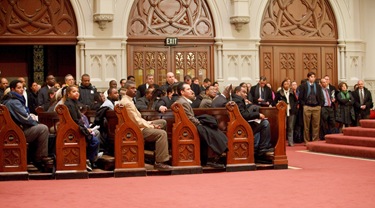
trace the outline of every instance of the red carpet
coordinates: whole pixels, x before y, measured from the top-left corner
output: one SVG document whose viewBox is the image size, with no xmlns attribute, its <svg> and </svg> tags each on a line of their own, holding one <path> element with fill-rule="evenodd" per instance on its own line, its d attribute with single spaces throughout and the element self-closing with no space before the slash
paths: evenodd
<svg viewBox="0 0 375 208">
<path fill-rule="evenodd" d="M 246 172 L 187 175 L 97 179 L 67 180 L 19 181 L 0 182 L 0 207 L 20 207 L 24 208 L 31 207 L 67 207 L 71 208 L 78 207 L 130 207 L 135 208 L 148 207 L 228 207 L 232 208 L 251 207 L 279 208 L 283 207 L 290 208 L 296 207 L 313 208 L 375 207 L 375 199 L 373 195 L 375 184 L 375 161 L 343 158 L 300 152 L 306 148 L 300 145 L 293 147 L 287 147 L 287 153 L 290 166 L 301 168 L 300 169 L 252 171 Z"/>
<path fill-rule="evenodd" d="M 366 158 L 375 159 L 375 119 L 364 119 L 360 121 L 361 125 L 360 127 L 348 127 L 343 129 L 343 134 L 330 134 L 325 136 L 325 142 L 311 142 L 307 144 L 307 149 L 314 152 L 318 152 L 334 154 L 350 156 Z"/>
</svg>

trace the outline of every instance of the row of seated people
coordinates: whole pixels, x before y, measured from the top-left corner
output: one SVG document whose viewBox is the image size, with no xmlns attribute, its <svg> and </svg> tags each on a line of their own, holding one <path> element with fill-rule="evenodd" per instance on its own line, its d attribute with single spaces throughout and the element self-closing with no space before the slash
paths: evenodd
<svg viewBox="0 0 375 208">
<path fill-rule="evenodd" d="M 158 128 L 165 126 L 165 121 L 157 122 L 156 121 L 148 122 L 142 119 L 138 110 L 136 110 L 132 99 L 135 95 L 135 84 L 130 82 L 127 85 L 127 89 L 125 98 L 122 103 L 125 107 L 129 116 L 133 123 L 137 124 L 141 130 L 145 141 L 149 140 L 148 138 L 153 141 L 157 140 L 156 143 L 156 159 L 155 168 L 162 170 L 167 170 L 172 168 L 165 162 L 169 160 L 167 135 L 165 131 Z M 80 115 L 76 101 L 78 100 L 79 96 L 78 89 L 75 85 L 67 88 L 67 99 L 65 104 L 68 106 L 69 112 L 75 123 L 79 125 L 82 132 L 85 136 L 88 144 L 92 143 L 92 145 L 87 145 L 87 158 L 94 162 L 95 153 L 97 152 L 97 146 L 98 142 L 92 134 L 91 129 L 86 127 L 82 127 L 83 125 L 80 119 Z M 209 146 L 219 155 L 227 150 L 226 138 L 222 138 L 221 145 L 215 146 Z M 182 83 L 179 87 L 179 94 L 190 93 L 190 95 L 195 95 L 187 87 L 188 85 Z M 11 94 L 19 98 L 22 96 L 17 96 L 17 84 L 15 81 L 15 88 L 11 82 Z M 12 109 L 12 105 L 7 105 L 7 99 L 3 102 L 8 108 Z M 187 109 L 185 113 L 189 115 L 190 119 L 194 117 Z M 207 159 L 201 156 L 201 162 L 206 163 Z M 110 91 L 109 97 L 116 93 L 116 91 Z M 113 106 L 113 102 L 109 100 L 108 106 Z M 269 140 L 266 148 L 270 147 Z M 213 166 L 218 167 L 218 164 L 215 164 L 215 160 Z M 23 106 L 21 106 L 25 109 L 27 116 L 27 109 Z M 272 152 L 269 148 L 266 152 Z M 20 104 L 22 105 L 22 99 L 20 99 Z M 158 135 L 156 138 L 154 134 Z M 205 155 L 204 153 L 200 155 Z"/>
</svg>

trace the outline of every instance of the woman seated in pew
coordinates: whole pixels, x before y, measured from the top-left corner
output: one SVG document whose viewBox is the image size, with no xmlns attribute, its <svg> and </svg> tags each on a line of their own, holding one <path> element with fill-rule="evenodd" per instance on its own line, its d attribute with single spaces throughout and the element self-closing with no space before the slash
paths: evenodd
<svg viewBox="0 0 375 208">
<path fill-rule="evenodd" d="M 99 147 L 99 141 L 97 137 L 93 135 L 93 133 L 92 129 L 85 127 L 84 123 L 82 119 L 82 115 L 80 111 L 79 106 L 78 100 L 80 95 L 79 93 L 78 86 L 74 85 L 66 87 L 66 96 L 65 94 L 66 100 L 64 104 L 65 104 L 69 110 L 69 112 L 74 122 L 79 126 L 81 131 L 85 136 L 87 144 L 86 151 L 86 156 L 88 161 L 87 164 L 87 170 L 91 171 L 92 169 L 92 164 L 94 165 L 97 158 L 98 151 Z"/>
</svg>

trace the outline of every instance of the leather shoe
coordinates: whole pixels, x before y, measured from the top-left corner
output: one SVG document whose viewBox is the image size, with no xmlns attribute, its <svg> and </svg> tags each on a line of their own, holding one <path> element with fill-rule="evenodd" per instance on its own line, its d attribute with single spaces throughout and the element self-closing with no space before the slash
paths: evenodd
<svg viewBox="0 0 375 208">
<path fill-rule="evenodd" d="M 215 162 L 206 162 L 208 163 L 204 166 L 206 166 L 214 168 L 225 168 L 225 166 L 226 165 Z"/>
<path fill-rule="evenodd" d="M 170 166 L 162 162 L 155 162 L 154 167 L 156 169 L 160 171 L 165 171 L 172 170 L 172 166 Z"/>
</svg>

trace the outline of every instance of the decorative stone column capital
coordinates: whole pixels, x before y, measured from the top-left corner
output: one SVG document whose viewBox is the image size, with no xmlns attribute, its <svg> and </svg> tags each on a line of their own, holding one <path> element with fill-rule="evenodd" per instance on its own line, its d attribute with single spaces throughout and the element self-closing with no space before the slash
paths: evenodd
<svg viewBox="0 0 375 208">
<path fill-rule="evenodd" d="M 113 21 L 114 15 L 112 14 L 94 14 L 94 21 L 98 23 L 99 24 L 99 28 L 102 30 L 104 30 L 106 28 L 106 24 Z"/>
</svg>

